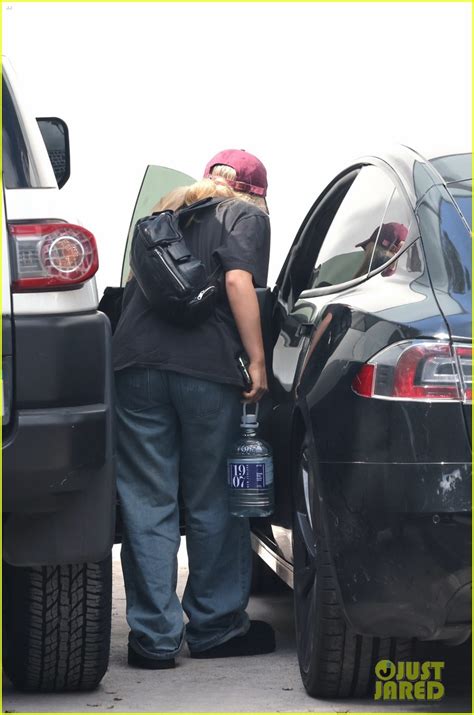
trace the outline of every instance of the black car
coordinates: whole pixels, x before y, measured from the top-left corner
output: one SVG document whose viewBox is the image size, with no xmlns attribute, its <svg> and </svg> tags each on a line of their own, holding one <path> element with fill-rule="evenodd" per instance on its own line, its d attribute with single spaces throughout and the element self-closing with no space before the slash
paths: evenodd
<svg viewBox="0 0 474 715">
<path fill-rule="evenodd" d="M 455 645 L 468 639 L 471 629 L 471 422 L 472 377 L 471 314 L 471 154 L 458 154 L 427 160 L 403 146 L 394 153 L 361 160 L 337 176 L 314 203 L 292 245 L 273 292 L 273 344 L 270 435 L 275 457 L 276 511 L 269 520 L 254 520 L 253 548 L 294 590 L 298 657 L 303 682 L 310 695 L 321 697 L 361 696 L 369 690 L 375 663 L 384 657 L 395 661 L 409 658 L 414 639 L 443 641 Z"/>
</svg>

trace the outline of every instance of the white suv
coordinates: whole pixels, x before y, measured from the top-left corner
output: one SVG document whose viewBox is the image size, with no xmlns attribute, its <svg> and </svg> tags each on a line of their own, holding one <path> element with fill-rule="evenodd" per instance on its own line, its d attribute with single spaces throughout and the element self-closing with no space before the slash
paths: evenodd
<svg viewBox="0 0 474 715">
<path fill-rule="evenodd" d="M 57 118 L 35 119 L 28 111 L 7 61 L 3 60 L 3 170 L 4 208 L 2 228 L 3 278 L 2 305 L 3 457 L 4 659 L 5 670 L 16 687 L 26 690 L 51 691 L 89 689 L 97 685 L 106 671 L 109 654 L 111 607 L 111 552 L 114 536 L 115 504 L 111 335 L 109 320 L 97 308 L 98 299 L 94 275 L 99 265 L 94 235 L 68 219 L 60 190 L 69 177 L 69 144 L 66 124 Z"/>
</svg>

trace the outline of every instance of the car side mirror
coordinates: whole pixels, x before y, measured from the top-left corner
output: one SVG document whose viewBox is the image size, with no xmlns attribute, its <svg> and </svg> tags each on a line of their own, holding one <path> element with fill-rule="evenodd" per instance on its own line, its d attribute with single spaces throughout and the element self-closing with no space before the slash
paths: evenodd
<svg viewBox="0 0 474 715">
<path fill-rule="evenodd" d="M 70 176 L 70 155 L 69 134 L 67 125 L 62 119 L 53 117 L 47 118 L 36 118 L 45 143 L 58 185 L 60 189 L 65 185 Z"/>
</svg>

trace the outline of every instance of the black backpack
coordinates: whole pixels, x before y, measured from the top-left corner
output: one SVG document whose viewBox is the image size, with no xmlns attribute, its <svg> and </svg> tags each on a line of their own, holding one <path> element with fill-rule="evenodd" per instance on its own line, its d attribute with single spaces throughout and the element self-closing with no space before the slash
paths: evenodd
<svg viewBox="0 0 474 715">
<path fill-rule="evenodd" d="M 214 312 L 220 292 L 220 277 L 224 273 L 220 265 L 209 275 L 201 260 L 193 256 L 186 243 L 181 228 L 183 221 L 197 213 L 202 213 L 223 199 L 206 199 L 176 212 L 166 210 L 138 220 L 136 224 L 132 241 L 130 264 L 133 273 L 142 291 L 155 311 L 163 318 L 178 325 L 190 327 L 200 324 Z"/>
</svg>

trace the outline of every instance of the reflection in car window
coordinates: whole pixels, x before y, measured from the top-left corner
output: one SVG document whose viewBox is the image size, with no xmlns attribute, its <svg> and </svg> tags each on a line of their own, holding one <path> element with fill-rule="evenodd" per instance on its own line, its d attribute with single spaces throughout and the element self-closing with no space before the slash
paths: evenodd
<svg viewBox="0 0 474 715">
<path fill-rule="evenodd" d="M 394 192 L 394 184 L 382 170 L 372 166 L 363 168 L 352 184 L 330 226 L 316 261 L 310 288 L 316 288 L 340 284 L 367 274 L 386 208 Z"/>
<path fill-rule="evenodd" d="M 441 200 L 439 207 L 439 233 L 442 249 L 446 259 L 445 263 L 448 280 L 450 294 L 465 294 L 470 292 L 471 256 L 471 246 L 470 233 L 464 225 L 455 205 L 449 201 Z"/>
<path fill-rule="evenodd" d="M 424 198 L 417 209 L 418 219 L 425 248 L 429 258 L 430 279 L 435 287 L 440 291 L 451 296 L 456 295 L 456 300 L 466 312 L 471 311 L 472 242 L 470 230 L 466 222 L 461 216 L 458 206 L 454 203 L 452 194 L 443 186 L 434 186 Z"/>
<path fill-rule="evenodd" d="M 375 270 L 386 263 L 402 250 L 406 244 L 413 216 L 410 208 L 401 194 L 398 189 L 395 189 L 383 218 L 383 222 L 378 236 L 370 267 L 370 270 Z"/>
<path fill-rule="evenodd" d="M 460 154 L 450 155 L 433 159 L 430 162 L 444 179 L 447 183 L 457 181 L 462 181 L 468 179 L 472 179 L 472 153 L 466 153 L 464 154 Z"/>
<path fill-rule="evenodd" d="M 472 180 L 450 183 L 449 182 L 448 187 L 450 193 L 453 197 L 457 205 L 472 231 Z"/>
</svg>

